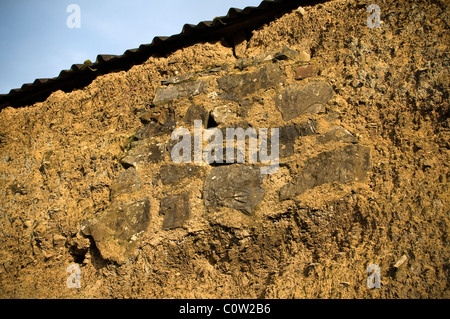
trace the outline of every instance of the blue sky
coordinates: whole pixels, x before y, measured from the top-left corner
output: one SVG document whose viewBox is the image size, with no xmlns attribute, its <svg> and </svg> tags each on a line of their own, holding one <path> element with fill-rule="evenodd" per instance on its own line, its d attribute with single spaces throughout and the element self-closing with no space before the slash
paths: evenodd
<svg viewBox="0 0 450 319">
<path fill-rule="evenodd" d="M 58 76 L 61 70 L 70 68 L 72 64 L 81 63 L 88 59 L 94 62 L 98 54 L 122 54 L 128 49 L 137 48 L 140 44 L 151 43 L 154 36 L 168 36 L 179 33 L 185 23 L 196 24 L 204 20 L 211 20 L 215 17 L 226 15 L 230 7 L 243 9 L 247 6 L 258 6 L 262 0 L 113 0 L 106 1 L 102 0 L 0 0 L 0 94 L 8 93 L 12 88 L 19 88 L 25 83 L 31 83 L 38 78 L 48 78 Z M 80 7 L 80 28 L 68 28 L 66 21 L 73 12 L 65 12 L 70 3 Z"/>
</svg>

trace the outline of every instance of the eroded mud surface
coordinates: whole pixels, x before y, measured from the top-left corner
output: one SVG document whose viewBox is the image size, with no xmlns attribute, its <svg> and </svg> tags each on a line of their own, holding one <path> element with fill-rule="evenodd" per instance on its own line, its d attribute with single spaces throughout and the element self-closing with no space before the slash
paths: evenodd
<svg viewBox="0 0 450 319">
<path fill-rule="evenodd" d="M 380 1 L 382 28 L 367 27 L 367 1 L 333 1 L 304 9 L 304 13 L 293 11 L 254 32 L 251 38 L 232 46 L 224 42 L 196 44 L 165 57 L 153 58 L 131 70 L 102 76 L 85 88 L 71 93 L 55 92 L 45 102 L 17 109 L 7 108 L 0 113 L 0 297 L 5 298 L 410 298 L 449 298 L 449 290 L 449 104 L 449 6 L 443 1 Z M 202 163 L 174 164 L 170 155 L 175 143 L 170 137 L 175 127 L 193 128 L 194 120 L 202 120 L 203 128 L 280 128 L 280 166 L 276 174 L 258 175 L 260 163 L 217 165 Z M 376 263 L 381 269 L 381 288 L 367 288 L 367 266 Z M 67 288 L 68 266 L 75 263 L 81 267 L 81 288 Z"/>
</svg>

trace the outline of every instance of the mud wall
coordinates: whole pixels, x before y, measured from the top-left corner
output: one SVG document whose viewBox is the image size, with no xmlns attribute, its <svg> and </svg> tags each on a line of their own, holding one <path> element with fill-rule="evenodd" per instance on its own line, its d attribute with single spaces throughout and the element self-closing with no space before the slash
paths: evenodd
<svg viewBox="0 0 450 319">
<path fill-rule="evenodd" d="M 18 109 L 6 108 L 0 114 L 0 181 L 1 203 L 0 296 L 7 298 L 376 298 L 448 298 L 449 163 L 448 54 L 448 9 L 444 2 L 380 1 L 382 28 L 367 27 L 366 1 L 333 1 L 326 4 L 295 10 L 232 45 L 222 41 L 196 44 L 165 57 L 154 57 L 128 71 L 101 76 L 86 88 L 69 93 L 55 92 L 45 102 Z M 195 120 L 201 120 L 201 134 L 214 130 L 226 133 L 226 128 L 279 129 L 279 167 L 273 174 L 261 174 L 262 162 L 196 163 L 193 149 L 190 163 L 174 163 L 172 153 L 178 142 L 170 138 L 176 128 L 184 127 L 193 133 Z M 381 288 L 367 288 L 367 266 L 376 263 L 381 271 Z M 68 265 L 79 264 L 81 271 L 81 288 L 67 288 Z"/>
</svg>

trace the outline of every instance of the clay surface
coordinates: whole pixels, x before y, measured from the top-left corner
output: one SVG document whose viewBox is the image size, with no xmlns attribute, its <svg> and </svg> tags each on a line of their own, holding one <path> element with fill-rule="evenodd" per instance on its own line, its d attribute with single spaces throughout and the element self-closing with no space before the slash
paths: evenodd
<svg viewBox="0 0 450 319">
<path fill-rule="evenodd" d="M 449 298 L 449 165 L 450 161 L 449 78 L 449 6 L 445 1 L 380 0 L 382 27 L 370 29 L 366 23 L 368 2 L 339 0 L 291 11 L 235 43 L 199 43 L 162 57 L 153 57 L 128 71 L 102 75 L 85 88 L 68 93 L 56 91 L 44 102 L 16 109 L 7 106 L 0 115 L 0 298 Z M 195 119 L 203 120 L 202 130 L 227 127 L 280 128 L 280 165 L 276 173 L 259 176 L 260 163 L 223 164 L 191 163 L 174 164 L 171 157 L 171 134 L 178 126 L 192 131 Z M 75 263 L 81 268 L 81 288 L 67 288 L 68 266 Z M 368 266 L 375 264 L 380 268 L 381 288 L 367 287 Z"/>
</svg>

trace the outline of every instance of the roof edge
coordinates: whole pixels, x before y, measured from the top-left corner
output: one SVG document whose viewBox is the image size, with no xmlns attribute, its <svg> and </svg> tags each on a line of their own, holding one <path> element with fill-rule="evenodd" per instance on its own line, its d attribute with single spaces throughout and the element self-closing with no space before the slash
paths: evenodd
<svg viewBox="0 0 450 319">
<path fill-rule="evenodd" d="M 258 29 L 263 25 L 291 11 L 299 6 L 313 5 L 329 1 L 325 0 L 263 0 L 258 7 L 247 7 L 243 9 L 230 8 L 226 16 L 217 17 L 212 21 L 202 21 L 196 25 L 184 24 L 181 33 L 167 37 L 155 36 L 150 44 L 141 44 L 139 48 L 126 50 L 123 55 L 114 55 L 102 54 L 98 55 L 95 62 L 90 64 L 73 64 L 69 70 L 62 70 L 58 76 L 53 78 L 36 79 L 33 83 L 28 83 L 17 89 L 13 89 L 7 94 L 0 94 L 0 110 L 8 106 L 17 107 L 25 106 L 44 101 L 55 91 L 60 90 L 67 92 L 82 88 L 88 85 L 99 76 L 114 72 L 129 70 L 132 66 L 142 64 L 152 56 L 164 56 L 184 47 L 203 42 L 217 41 L 222 38 L 229 39 L 237 32 L 242 30 L 251 31 Z"/>
</svg>

